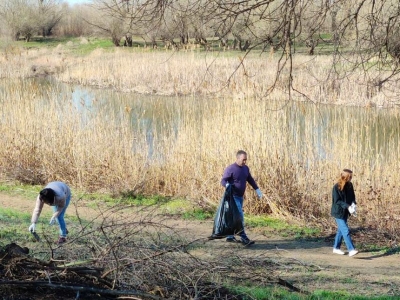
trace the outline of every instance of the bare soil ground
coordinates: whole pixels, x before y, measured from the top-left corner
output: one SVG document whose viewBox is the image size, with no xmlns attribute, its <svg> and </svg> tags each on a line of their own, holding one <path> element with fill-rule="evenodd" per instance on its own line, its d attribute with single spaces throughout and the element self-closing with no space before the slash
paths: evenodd
<svg viewBox="0 0 400 300">
<path fill-rule="evenodd" d="M 332 253 L 333 233 L 310 239 L 296 239 L 273 235 L 265 236 L 256 229 L 247 228 L 247 234 L 257 243 L 246 247 L 238 243 L 228 243 L 224 240 L 207 240 L 211 233 L 213 225 L 213 221 L 187 221 L 172 217 L 168 220 L 168 225 L 173 227 L 183 236 L 190 240 L 194 240 L 190 252 L 193 256 L 210 261 L 217 261 L 221 257 L 232 257 L 232 263 L 236 259 L 245 260 L 251 258 L 253 262 L 268 260 L 272 266 L 273 276 L 291 284 L 302 291 L 311 292 L 318 290 L 343 291 L 352 294 L 371 296 L 390 295 L 400 300 L 400 256 L 397 245 L 390 244 L 386 237 L 371 229 L 354 228 L 352 238 L 361 252 L 353 258 L 346 255 L 337 255 Z M 0 193 L 0 206 L 10 208 L 23 212 L 31 213 L 34 205 L 34 200 L 28 200 L 23 197 Z M 89 207 L 82 206 L 77 208 L 80 215 L 90 215 L 91 211 Z M 67 211 L 66 219 L 77 214 L 72 208 Z M 30 224 L 24 224 L 27 229 Z M 388 250 L 391 245 L 393 251 Z M 378 251 L 382 248 L 386 251 Z M 373 247 L 365 245 L 375 245 Z"/>
</svg>

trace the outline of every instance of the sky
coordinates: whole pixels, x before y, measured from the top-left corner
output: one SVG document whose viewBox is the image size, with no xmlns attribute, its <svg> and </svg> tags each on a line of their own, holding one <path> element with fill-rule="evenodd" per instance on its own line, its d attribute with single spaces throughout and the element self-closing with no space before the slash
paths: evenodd
<svg viewBox="0 0 400 300">
<path fill-rule="evenodd" d="M 71 4 L 69 5 L 80 4 L 89 2 L 89 0 L 62 0 L 65 2 Z"/>
</svg>

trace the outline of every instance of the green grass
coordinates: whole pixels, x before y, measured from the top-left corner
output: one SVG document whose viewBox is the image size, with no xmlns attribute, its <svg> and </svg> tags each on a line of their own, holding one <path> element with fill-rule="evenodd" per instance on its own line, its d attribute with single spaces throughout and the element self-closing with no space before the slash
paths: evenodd
<svg viewBox="0 0 400 300">
<path fill-rule="evenodd" d="M 374 253 L 374 254 L 383 255 L 388 254 L 386 255 L 396 254 L 400 253 L 400 247 L 396 246 L 397 247 L 383 246 L 373 244 L 371 245 L 362 245 L 359 247 L 366 251 Z"/>
<path fill-rule="evenodd" d="M 13 184 L 8 184 L 0 183 L 0 192 L 6 192 L 7 194 L 14 195 L 12 194 L 22 196 L 27 199 L 34 199 L 31 201 L 35 201 L 38 194 L 43 187 L 41 186 L 33 185 Z"/>
<path fill-rule="evenodd" d="M 111 50 L 115 48 L 113 44 L 110 39 L 104 38 L 87 38 L 87 43 L 81 43 L 81 38 L 67 37 L 33 37 L 30 42 L 26 42 L 23 40 L 16 41 L 12 41 L 6 44 L 11 44 L 19 47 L 27 49 L 36 48 L 54 48 L 61 44 L 65 50 L 70 50 L 74 54 L 80 55 L 84 55 L 88 54 L 94 50 L 100 48 L 104 50 Z M 4 39 L 0 41 L 0 46 L 5 45 Z M 72 42 L 72 44 L 67 44 L 68 42 Z"/>
<path fill-rule="evenodd" d="M 229 287 L 230 290 L 236 294 L 241 294 L 245 295 L 243 299 L 248 300 L 289 300 L 357 300 L 390 300 L 399 299 L 399 297 L 393 296 L 375 296 L 367 297 L 369 296 L 352 295 L 346 291 L 340 292 L 335 292 L 320 290 L 315 290 L 312 294 L 308 295 L 292 292 L 282 288 L 276 287 L 252 287 L 236 286 L 234 287 Z"/>
<path fill-rule="evenodd" d="M 196 208 L 190 211 L 187 211 L 182 214 L 182 216 L 184 219 L 193 220 L 191 219 L 200 220 L 206 220 L 210 219 L 214 216 L 214 212 L 206 211 L 202 209 Z"/>
<path fill-rule="evenodd" d="M 88 54 L 94 50 L 97 49 L 101 49 L 109 51 L 115 48 L 113 44 L 110 39 L 100 38 L 90 38 L 86 44 L 82 44 L 79 40 L 75 40 L 73 50 L 72 52 L 79 55 L 84 55 Z"/>
<path fill-rule="evenodd" d="M 0 238 L 1 244 L 8 242 L 18 241 L 22 240 L 26 240 L 28 235 L 28 228 L 30 221 L 31 215 L 27 213 L 20 212 L 12 209 L 4 208 L 0 208 Z"/>
<path fill-rule="evenodd" d="M 31 215 L 27 213 L 19 212 L 15 210 L 6 208 L 0 208 L 0 219 L 3 221 L 13 224 L 17 224 L 23 222 L 30 222 Z"/>
<path fill-rule="evenodd" d="M 20 46 L 24 48 L 39 48 L 44 47 L 53 48 L 60 44 L 65 44 L 69 41 L 73 40 L 73 38 L 65 37 L 34 37 L 29 41 L 31 42 L 27 42 L 23 40 L 16 41 L 15 43 Z"/>
<path fill-rule="evenodd" d="M 273 232 L 281 235 L 287 237 L 293 237 L 297 238 L 312 237 L 317 236 L 321 231 L 317 228 L 302 227 L 295 225 L 291 225 L 281 220 L 274 218 L 266 216 L 245 216 L 245 220 L 246 226 L 256 228 L 265 228 L 265 233 Z"/>
</svg>

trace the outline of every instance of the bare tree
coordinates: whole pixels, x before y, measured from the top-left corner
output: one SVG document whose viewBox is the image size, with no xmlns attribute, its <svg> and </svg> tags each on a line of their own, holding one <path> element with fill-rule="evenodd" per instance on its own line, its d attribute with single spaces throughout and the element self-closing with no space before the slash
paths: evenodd
<svg viewBox="0 0 400 300">
<path fill-rule="evenodd" d="M 293 73 L 294 54 L 300 49 L 308 48 L 308 54 L 315 55 L 324 46 L 332 57 L 331 71 L 325 81 L 332 84 L 332 89 L 339 91 L 338 81 L 358 72 L 362 73 L 364 83 L 368 81 L 367 90 L 378 91 L 385 85 L 393 85 L 394 90 L 399 79 L 400 51 L 399 34 L 400 2 L 393 0 L 358 0 L 354 1 L 336 0 L 248 0 L 236 1 L 214 0 L 207 1 L 181 0 L 177 1 L 167 0 L 94 0 L 94 6 L 108 23 L 97 26 L 110 34 L 117 46 L 120 38 L 124 35 L 129 46 L 129 36 L 138 35 L 147 38 L 151 36 L 152 44 L 158 38 L 163 39 L 173 45 L 177 43 L 184 44 L 193 39 L 199 43 L 207 44 L 207 39 L 216 36 L 224 47 L 229 43 L 228 39 L 232 39 L 233 47 L 248 53 L 255 50 L 270 51 L 278 54 L 279 58 L 276 67 L 276 78 L 269 91 L 273 90 L 279 80 L 284 76 L 284 83 L 290 98 L 293 92 L 306 97 L 299 87 L 293 86 Z"/>
<path fill-rule="evenodd" d="M 65 12 L 65 8 L 61 5 L 59 0 L 38 0 L 38 12 L 40 17 L 39 22 L 42 29 L 42 36 L 45 37 L 51 35 L 54 28 L 61 20 Z"/>
<path fill-rule="evenodd" d="M 346 77 L 351 73 L 361 72 L 368 85 L 367 90 L 380 91 L 384 84 L 396 85 L 399 79 L 400 45 L 398 41 L 399 35 L 400 2 L 391 0 L 376 1 L 372 0 L 347 1 L 341 0 L 326 0 L 316 1 L 306 0 L 272 1 L 268 0 L 260 1 L 245 0 L 241 1 L 227 1 L 213 0 L 217 14 L 214 22 L 226 32 L 230 29 L 239 43 L 248 40 L 251 46 L 239 47 L 243 50 L 251 51 L 261 44 L 269 45 L 276 49 L 280 49 L 281 56 L 277 68 L 277 79 L 284 73 L 288 74 L 287 86 L 289 92 L 298 90 L 292 85 L 294 74 L 292 69 L 293 55 L 298 44 L 309 46 L 309 54 L 315 54 L 315 48 L 320 42 L 333 44 L 332 54 L 333 58 L 332 71 L 329 80 L 335 81 Z M 332 36 L 328 41 L 322 35 Z"/>
<path fill-rule="evenodd" d="M 85 36 L 89 35 L 93 33 L 92 27 L 87 25 L 85 21 L 91 19 L 94 13 L 91 8 L 84 4 L 77 4 L 72 7 L 68 6 L 68 4 L 64 4 L 63 11 L 63 17 L 57 25 L 53 30 L 55 35 L 62 36 Z"/>
<path fill-rule="evenodd" d="M 18 40 L 22 35 L 26 41 L 30 41 L 31 37 L 39 32 L 44 36 L 51 34 L 52 29 L 58 24 L 62 17 L 62 7 L 59 3 L 59 0 L 7 0 L 0 3 L 0 15 L 3 19 L 8 27 L 10 32 L 14 39 Z"/>
</svg>

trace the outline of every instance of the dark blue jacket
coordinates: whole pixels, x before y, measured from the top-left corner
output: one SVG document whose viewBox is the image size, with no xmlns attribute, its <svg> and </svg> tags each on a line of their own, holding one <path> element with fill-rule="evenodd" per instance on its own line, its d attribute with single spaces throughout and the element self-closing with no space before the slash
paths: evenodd
<svg viewBox="0 0 400 300">
<path fill-rule="evenodd" d="M 356 203 L 355 195 L 353 186 L 351 182 L 347 182 L 344 187 L 342 192 L 339 188 L 338 183 L 333 186 L 332 195 L 332 200 L 331 215 L 336 218 L 348 220 L 347 219 L 350 213 L 349 214 L 348 208 L 354 201 L 355 205 Z"/>
</svg>

